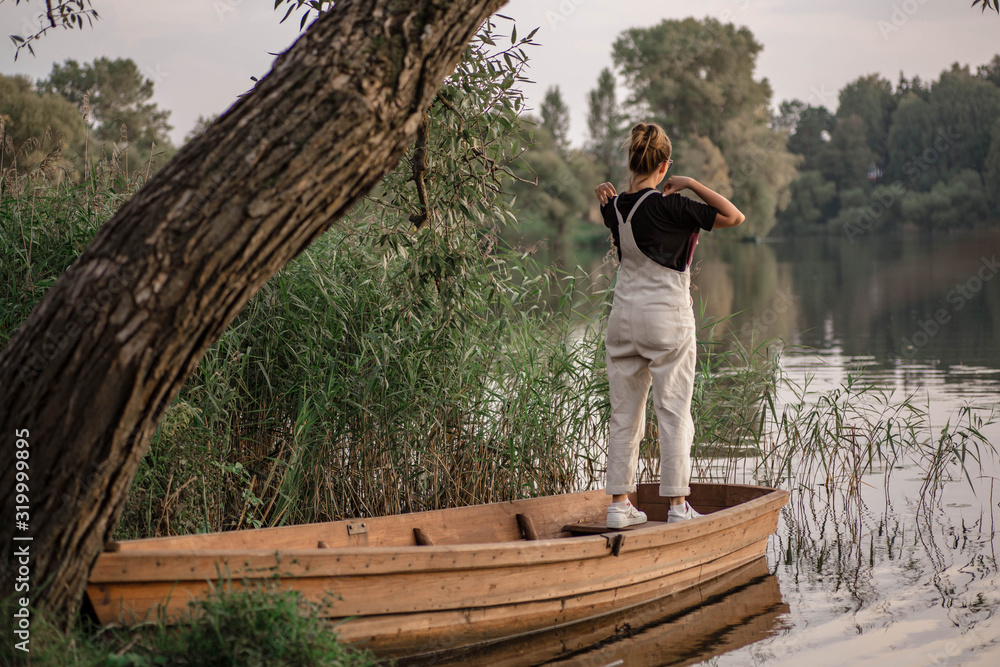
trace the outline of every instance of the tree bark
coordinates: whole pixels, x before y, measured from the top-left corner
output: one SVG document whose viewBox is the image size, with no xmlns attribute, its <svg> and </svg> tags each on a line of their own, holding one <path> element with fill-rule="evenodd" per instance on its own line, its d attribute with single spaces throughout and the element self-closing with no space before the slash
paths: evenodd
<svg viewBox="0 0 1000 667">
<path fill-rule="evenodd" d="M 275 63 L 272 71 L 204 133 L 188 144 L 103 226 L 92 243 L 43 298 L 0 355 L 0 430 L 4 460 L 0 477 L 0 566 L 0 596 L 12 593 L 18 574 L 15 551 L 29 547 L 31 576 L 29 596 L 35 608 L 53 612 L 68 628 L 81 599 L 90 569 L 116 525 L 138 465 L 157 422 L 210 345 L 265 282 L 342 216 L 400 160 L 438 89 L 483 21 L 507 0 L 345 0 L 320 17 Z M 14 463 L 19 451 L 27 451 L 28 480 L 19 499 Z M 12 520 L 27 498 L 28 529 Z"/>
</svg>

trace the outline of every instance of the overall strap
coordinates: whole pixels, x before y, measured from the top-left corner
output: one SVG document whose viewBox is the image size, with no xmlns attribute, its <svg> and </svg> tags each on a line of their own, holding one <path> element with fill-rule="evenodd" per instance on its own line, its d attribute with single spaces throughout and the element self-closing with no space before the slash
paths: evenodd
<svg viewBox="0 0 1000 667">
<path fill-rule="evenodd" d="M 621 213 L 617 206 L 617 201 L 618 195 L 615 196 L 612 203 L 617 216 L 619 225 L 626 225 L 630 223 L 634 214 L 645 199 L 651 195 L 658 193 L 656 189 L 651 189 L 643 194 L 635 203 L 630 210 L 627 217 L 623 220 Z"/>
</svg>

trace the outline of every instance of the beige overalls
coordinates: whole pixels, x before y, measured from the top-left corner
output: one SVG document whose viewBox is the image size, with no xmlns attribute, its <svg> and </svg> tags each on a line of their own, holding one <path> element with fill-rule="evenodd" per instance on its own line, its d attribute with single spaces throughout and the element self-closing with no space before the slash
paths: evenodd
<svg viewBox="0 0 1000 667">
<path fill-rule="evenodd" d="M 611 408 L 606 490 L 608 494 L 623 494 L 635 491 L 639 444 L 645 429 L 647 397 L 652 380 L 654 405 L 659 427 L 661 464 L 659 494 L 666 497 L 689 496 L 690 454 L 694 433 L 691 406 L 696 359 L 696 328 L 690 300 L 690 274 L 667 268 L 650 259 L 637 247 L 631 228 L 632 217 L 649 195 L 662 196 L 657 190 L 651 190 L 639 198 L 624 221 L 617 207 L 617 197 L 612 201 L 618 220 L 619 240 L 622 259 L 618 273 L 606 342 Z"/>
</svg>

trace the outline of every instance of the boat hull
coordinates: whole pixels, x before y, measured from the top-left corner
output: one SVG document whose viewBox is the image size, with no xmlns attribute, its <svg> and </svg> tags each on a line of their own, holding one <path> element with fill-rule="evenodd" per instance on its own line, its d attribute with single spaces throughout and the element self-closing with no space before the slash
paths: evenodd
<svg viewBox="0 0 1000 667">
<path fill-rule="evenodd" d="M 700 663 L 711 658 L 763 639 L 778 631 L 781 616 L 790 610 L 782 599 L 777 579 L 769 570 L 766 559 L 762 557 L 708 581 L 658 598 L 652 601 L 557 628 L 480 645 L 406 656 L 397 660 L 398 667 L 417 667 L 425 665 L 476 667 L 522 667 L 526 665 L 559 664 L 606 666 L 622 660 L 630 667 Z"/>
<path fill-rule="evenodd" d="M 630 530 L 571 536 L 572 523 L 602 521 L 608 498 L 600 491 L 380 518 L 261 530 L 124 542 L 119 551 L 101 554 L 91 574 L 87 595 L 101 623 L 131 623 L 159 614 L 171 620 L 188 610 L 188 602 L 206 596 L 220 579 L 230 579 L 237 586 L 279 577 L 281 588 L 294 589 L 310 601 L 323 602 L 341 640 L 391 655 L 433 652 L 561 627 L 649 602 L 701 584 L 763 556 L 788 492 L 751 486 L 695 484 L 689 501 L 706 516 L 677 524 L 664 524 L 668 507 L 653 485 L 642 485 L 632 501 L 649 515 L 651 524 Z M 526 531 L 539 539 L 521 540 Z M 530 517 L 531 529 L 525 530 L 524 517 Z"/>
</svg>

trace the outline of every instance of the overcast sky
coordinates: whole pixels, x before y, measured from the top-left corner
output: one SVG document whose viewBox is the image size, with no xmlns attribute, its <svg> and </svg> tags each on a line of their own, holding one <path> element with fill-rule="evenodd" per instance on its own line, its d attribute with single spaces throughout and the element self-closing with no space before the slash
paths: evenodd
<svg viewBox="0 0 1000 667">
<path fill-rule="evenodd" d="M 764 48 L 757 61 L 756 78 L 767 77 L 774 91 L 773 106 L 787 99 L 798 98 L 836 110 L 836 92 L 847 82 L 867 73 L 880 73 L 895 84 L 900 72 L 932 80 L 955 61 L 976 68 L 1000 52 L 1000 17 L 971 8 L 971 0 L 709 0 L 694 2 L 651 0 L 511 0 L 501 12 L 516 19 L 521 35 L 538 26 L 528 74 L 536 83 L 525 88 L 531 105 L 537 107 L 549 85 L 559 85 L 572 112 L 570 137 L 579 146 L 585 139 L 586 98 L 602 67 L 611 66 L 611 45 L 622 29 L 655 24 L 664 18 L 709 17 L 749 27 Z M 54 63 L 70 58 L 86 63 L 99 57 L 132 58 L 155 84 L 158 106 L 171 111 L 172 138 L 178 146 L 200 116 L 222 112 L 270 68 L 274 55 L 289 47 L 298 34 L 296 17 L 281 25 L 272 0 L 92 0 L 102 17 L 91 29 L 52 32 L 35 46 L 36 57 L 23 51 L 15 63 L 10 42 L 0 49 L 0 73 L 24 73 L 35 79 L 47 76 Z M 35 0 L 16 5 L 13 0 L 0 0 L 0 25 L 4 34 L 30 32 L 30 20 L 45 3 Z"/>
</svg>

